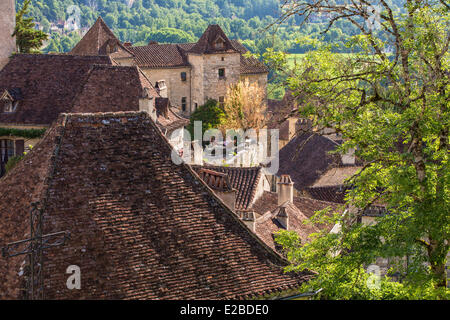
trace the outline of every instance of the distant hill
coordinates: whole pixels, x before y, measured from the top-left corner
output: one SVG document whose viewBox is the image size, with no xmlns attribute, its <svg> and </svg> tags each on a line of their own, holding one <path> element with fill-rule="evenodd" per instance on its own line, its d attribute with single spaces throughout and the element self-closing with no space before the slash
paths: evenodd
<svg viewBox="0 0 450 320">
<path fill-rule="evenodd" d="M 267 47 L 274 46 L 278 49 L 295 53 L 304 53 L 308 48 L 299 46 L 295 41 L 296 37 L 304 35 L 320 37 L 320 32 L 324 26 L 324 18 L 316 17 L 314 23 L 302 28 L 298 26 L 301 22 L 300 17 L 294 17 L 288 21 L 274 33 L 270 31 L 263 33 L 265 28 L 276 21 L 280 12 L 280 0 L 275 0 L 32 0 L 31 13 L 40 28 L 53 35 L 45 51 L 67 52 L 80 40 L 80 31 L 84 31 L 94 23 L 98 16 L 102 16 L 105 21 L 122 41 L 128 41 L 134 44 L 145 44 L 152 40 L 160 42 L 192 42 L 197 40 L 209 24 L 216 23 L 220 25 L 230 38 L 243 40 L 243 44 L 254 53 L 263 53 Z M 357 33 L 356 29 L 350 24 L 338 23 L 322 41 L 342 43 L 348 35 Z M 400 6 L 406 0 L 391 0 Z M 21 5 L 24 0 L 16 0 L 17 5 Z M 75 27 L 78 32 L 70 32 Z"/>
</svg>

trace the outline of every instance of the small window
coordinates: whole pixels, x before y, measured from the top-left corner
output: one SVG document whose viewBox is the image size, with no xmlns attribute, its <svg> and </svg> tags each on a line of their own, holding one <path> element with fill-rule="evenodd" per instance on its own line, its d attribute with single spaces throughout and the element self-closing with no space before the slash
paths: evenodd
<svg viewBox="0 0 450 320">
<path fill-rule="evenodd" d="M 224 98 L 225 97 L 221 96 L 219 98 L 219 104 L 222 105 L 224 104 Z"/>
<path fill-rule="evenodd" d="M 198 107 L 198 103 L 195 103 L 195 109 L 196 111 Z"/>
<path fill-rule="evenodd" d="M 181 72 L 181 81 L 186 81 L 187 80 L 187 76 L 186 72 Z"/>
<path fill-rule="evenodd" d="M 219 78 L 224 78 L 225 76 L 225 70 L 224 68 L 220 68 L 218 71 Z"/>
<path fill-rule="evenodd" d="M 187 103 L 187 99 L 186 97 L 182 97 L 181 106 L 182 104 L 182 111 L 186 111 Z"/>
<path fill-rule="evenodd" d="M 221 61 L 225 61 L 225 58 L 223 57 L 222 56 Z"/>
</svg>

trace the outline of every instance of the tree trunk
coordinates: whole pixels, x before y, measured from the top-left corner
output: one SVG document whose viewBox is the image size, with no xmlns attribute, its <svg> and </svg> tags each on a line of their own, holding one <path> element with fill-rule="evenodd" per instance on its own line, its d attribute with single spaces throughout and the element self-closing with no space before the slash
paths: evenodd
<svg viewBox="0 0 450 320">
<path fill-rule="evenodd" d="M 428 254 L 432 272 L 433 275 L 437 281 L 436 287 L 438 288 L 447 287 L 446 260 L 447 260 L 448 246 L 442 241 L 438 241 L 430 239 L 430 242 L 428 250 Z"/>
</svg>

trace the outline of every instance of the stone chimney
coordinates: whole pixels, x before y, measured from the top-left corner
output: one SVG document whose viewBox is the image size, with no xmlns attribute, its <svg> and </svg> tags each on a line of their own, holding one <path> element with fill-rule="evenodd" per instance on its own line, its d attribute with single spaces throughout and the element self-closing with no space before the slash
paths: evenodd
<svg viewBox="0 0 450 320">
<path fill-rule="evenodd" d="M 293 203 L 293 198 L 294 190 L 293 186 L 294 184 L 291 179 L 289 175 L 282 175 L 279 182 L 277 183 L 278 189 L 277 187 L 278 193 L 278 205 L 282 205 L 287 202 Z"/>
<path fill-rule="evenodd" d="M 280 209 L 280 210 L 276 217 L 277 220 L 285 230 L 288 230 L 289 226 L 289 216 L 286 209 L 286 206 L 282 206 Z"/>
<path fill-rule="evenodd" d="M 167 88 L 165 80 L 160 80 L 156 82 L 155 87 L 159 95 L 163 98 L 168 98 L 168 88 Z"/>
<path fill-rule="evenodd" d="M 255 214 L 253 211 L 244 211 L 246 212 L 241 212 L 240 215 L 241 219 L 244 223 L 251 231 L 255 232 L 255 223 L 256 219 Z"/>
<path fill-rule="evenodd" d="M 7 64 L 11 55 L 16 51 L 16 47 L 15 38 L 11 37 L 14 31 L 15 25 L 15 0 L 0 0 L 0 13 L 1 11 L 0 20 L 0 70 Z"/>
<path fill-rule="evenodd" d="M 150 94 L 150 89 L 148 88 L 144 88 L 141 96 L 139 100 L 139 109 L 140 111 L 144 111 L 148 113 L 153 121 L 156 121 L 157 116 L 156 114 L 155 101 L 154 97 Z"/>
</svg>

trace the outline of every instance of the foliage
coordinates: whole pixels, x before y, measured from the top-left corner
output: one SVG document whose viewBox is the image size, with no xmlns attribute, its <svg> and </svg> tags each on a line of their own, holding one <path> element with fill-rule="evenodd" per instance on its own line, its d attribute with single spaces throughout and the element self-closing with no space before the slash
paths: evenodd
<svg viewBox="0 0 450 320">
<path fill-rule="evenodd" d="M 220 127 L 224 132 L 227 129 L 242 129 L 244 130 L 262 128 L 265 124 L 265 117 L 267 106 L 265 101 L 266 97 L 265 90 L 256 82 L 251 83 L 247 80 L 230 85 L 227 89 L 227 92 L 224 103 L 225 119 Z"/>
<path fill-rule="evenodd" d="M 295 10 L 285 15 L 311 16 L 324 11 L 333 16 L 329 27 L 340 21 L 352 21 L 362 32 L 350 38 L 346 46 L 356 53 L 348 57 L 333 54 L 331 45 L 318 44 L 318 50 L 307 53 L 294 68 L 287 68 L 285 56 L 276 52 L 269 52 L 265 57 L 280 70 L 285 70 L 286 83 L 299 97 L 303 97 L 300 115 L 312 119 L 319 134 L 326 129 L 340 134 L 345 142 L 338 151 L 344 153 L 356 148 L 356 155 L 364 164 L 363 168 L 346 183 L 352 186 L 345 197 L 350 209 L 344 216 L 336 214 L 333 221 L 342 227 L 337 233 L 317 235 L 309 244 L 299 245 L 292 236 L 280 235 L 278 241 L 285 246 L 286 253 L 292 263 L 288 270 L 309 269 L 318 272 L 318 276 L 307 285 L 314 289 L 323 288 L 322 298 L 423 298 L 449 298 L 445 266 L 449 249 L 450 229 L 450 167 L 448 162 L 450 118 L 449 107 L 449 8 L 444 1 L 407 2 L 402 12 L 396 11 L 385 2 L 381 2 L 380 29 L 374 30 L 365 25 L 368 9 L 365 4 L 339 6 L 320 0 L 310 2 L 296 1 Z M 399 262 L 392 265 L 391 274 L 398 272 L 402 279 L 402 284 L 382 281 L 382 290 L 369 290 L 366 283 L 367 275 L 363 270 L 379 257 Z M 388 213 L 376 219 L 376 224 L 367 225 L 359 223 L 364 210 L 374 204 L 384 205 Z"/>
<path fill-rule="evenodd" d="M 190 123 L 187 128 L 193 138 L 194 136 L 194 121 L 202 121 L 202 137 L 206 130 L 213 129 L 217 129 L 223 122 L 225 118 L 225 114 L 223 109 L 216 100 L 210 99 L 203 105 L 197 108 L 191 115 L 190 119 Z"/>
<path fill-rule="evenodd" d="M 21 9 L 17 12 L 16 17 L 16 25 L 12 37 L 16 36 L 16 41 L 18 52 L 23 53 L 32 53 L 39 52 L 39 50 L 42 46 L 44 41 L 48 39 L 48 35 L 42 31 L 36 30 L 35 28 L 35 24 L 32 17 L 25 17 L 29 12 L 29 6 L 31 0 L 25 0 Z"/>
<path fill-rule="evenodd" d="M 21 137 L 30 139 L 41 138 L 44 134 L 46 131 L 46 129 L 26 129 L 6 128 L 1 128 L 0 126 L 0 136 L 10 136 Z"/>
</svg>

